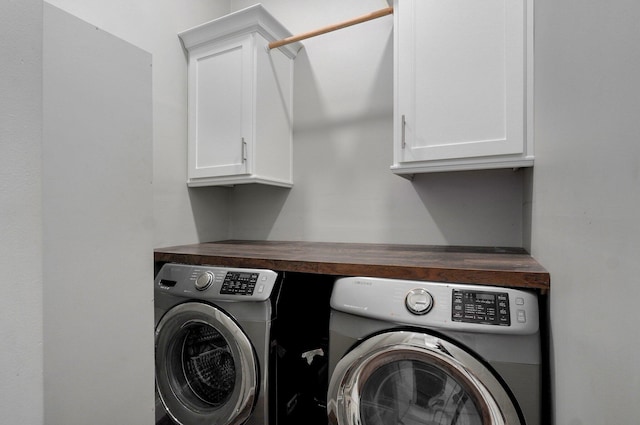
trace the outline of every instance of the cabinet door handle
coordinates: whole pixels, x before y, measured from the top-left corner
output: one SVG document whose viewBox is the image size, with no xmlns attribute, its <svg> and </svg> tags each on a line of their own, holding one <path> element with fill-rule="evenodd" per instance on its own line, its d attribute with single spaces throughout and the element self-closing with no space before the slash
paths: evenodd
<svg viewBox="0 0 640 425">
<path fill-rule="evenodd" d="M 245 141 L 244 137 L 241 138 L 242 144 L 242 161 L 243 163 L 247 161 L 247 145 Z"/>
<path fill-rule="evenodd" d="M 406 121 L 404 113 L 402 116 L 401 131 L 401 145 L 402 149 L 404 149 L 406 145 L 406 141 L 405 137 L 406 131 Z"/>
</svg>

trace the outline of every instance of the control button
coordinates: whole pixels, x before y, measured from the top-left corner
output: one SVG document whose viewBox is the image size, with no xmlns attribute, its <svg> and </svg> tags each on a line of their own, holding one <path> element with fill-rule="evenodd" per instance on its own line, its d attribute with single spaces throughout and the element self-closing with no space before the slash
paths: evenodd
<svg viewBox="0 0 640 425">
<path fill-rule="evenodd" d="M 517 321 L 521 323 L 525 323 L 526 321 L 526 315 L 525 310 L 517 310 Z"/>
<path fill-rule="evenodd" d="M 408 310 L 412 313 L 417 315 L 421 315 L 425 314 L 429 312 L 433 306 L 433 299 L 430 293 L 423 289 L 420 288 L 409 291 L 405 299 L 405 304 Z"/>
<path fill-rule="evenodd" d="M 515 301 L 516 305 L 524 305 L 524 298 L 520 297 L 516 297 Z"/>
<path fill-rule="evenodd" d="M 195 286 L 197 290 L 202 291 L 207 289 L 211 285 L 214 280 L 215 276 L 212 272 L 207 271 L 202 273 L 196 278 L 195 282 Z"/>
</svg>

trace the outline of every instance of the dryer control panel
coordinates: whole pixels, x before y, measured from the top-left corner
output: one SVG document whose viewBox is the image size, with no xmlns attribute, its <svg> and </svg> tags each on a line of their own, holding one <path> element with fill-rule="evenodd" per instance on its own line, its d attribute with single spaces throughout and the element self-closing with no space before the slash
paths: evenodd
<svg viewBox="0 0 640 425">
<path fill-rule="evenodd" d="M 539 315 L 537 294 L 532 291 L 488 285 L 478 285 L 363 277 L 346 277 L 335 280 L 330 304 L 332 309 L 363 317 L 373 318 L 403 325 L 429 327 L 445 330 L 485 333 L 523 335 L 536 333 L 539 329 Z"/>
<path fill-rule="evenodd" d="M 509 297 L 509 293 L 503 292 L 458 289 L 454 288 L 452 294 L 452 320 L 457 322 L 480 323 L 494 325 L 510 326 L 511 322 L 510 318 Z"/>
<path fill-rule="evenodd" d="M 263 269 L 247 269 L 189 265 L 168 263 L 162 267 L 155 280 L 155 290 L 174 295 L 197 299 L 223 300 L 262 301 L 267 300 L 270 296 L 278 277 L 277 273 L 271 270 Z"/>
</svg>

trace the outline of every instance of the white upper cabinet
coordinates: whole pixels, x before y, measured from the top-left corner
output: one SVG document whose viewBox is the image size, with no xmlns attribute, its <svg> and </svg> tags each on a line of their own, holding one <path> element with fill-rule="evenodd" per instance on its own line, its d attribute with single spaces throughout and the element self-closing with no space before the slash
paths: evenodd
<svg viewBox="0 0 640 425">
<path fill-rule="evenodd" d="M 533 166 L 532 107 L 532 29 L 533 9 L 531 0 L 394 0 L 394 32 L 395 40 L 394 63 L 394 163 L 391 169 L 398 174 L 411 175 L 415 173 L 440 171 Z"/>
<path fill-rule="evenodd" d="M 292 35 L 259 4 L 247 8 L 183 32 L 179 35 L 188 53 L 188 186 L 232 185 L 246 183 L 260 183 L 288 187 L 292 186 L 292 114 L 293 60 L 302 44 L 294 43 L 278 49 L 268 50 L 268 43 Z"/>
</svg>

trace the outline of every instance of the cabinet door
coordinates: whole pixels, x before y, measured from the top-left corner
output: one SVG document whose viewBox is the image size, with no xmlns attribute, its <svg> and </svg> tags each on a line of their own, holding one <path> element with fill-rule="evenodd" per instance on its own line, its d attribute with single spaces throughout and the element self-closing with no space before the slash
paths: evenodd
<svg viewBox="0 0 640 425">
<path fill-rule="evenodd" d="M 522 154 L 525 147 L 525 99 L 526 15 L 525 0 L 396 0 L 396 69 L 395 164 L 417 161 L 434 161 L 500 155 Z"/>
<path fill-rule="evenodd" d="M 189 62 L 189 179 L 247 174 L 251 171 L 247 151 L 252 140 L 252 97 L 253 41 L 250 35 L 201 47 L 191 52 Z"/>
</svg>

